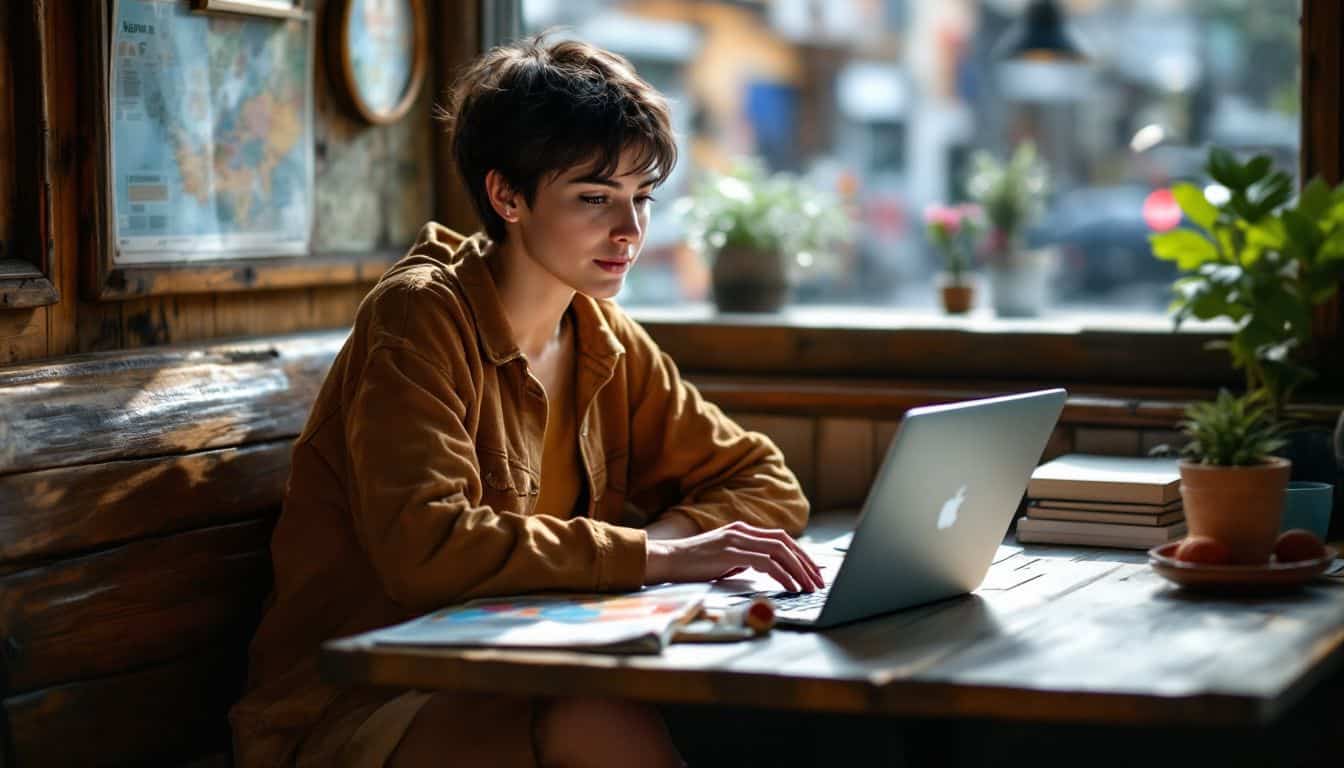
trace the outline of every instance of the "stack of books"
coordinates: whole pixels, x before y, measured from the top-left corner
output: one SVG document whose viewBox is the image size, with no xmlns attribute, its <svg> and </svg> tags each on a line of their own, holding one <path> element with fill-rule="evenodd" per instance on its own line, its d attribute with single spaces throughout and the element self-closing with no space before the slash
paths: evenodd
<svg viewBox="0 0 1344 768">
<path fill-rule="evenodd" d="M 1172 458 L 1138 458 L 1068 454 L 1041 465 L 1033 473 L 1027 488 L 1028 503 L 1026 516 L 1017 521 L 1017 538 L 1019 542 L 1087 545 L 1137 549 L 1146 549 L 1182 538 L 1186 531 L 1180 492 L 1179 460 Z"/>
</svg>

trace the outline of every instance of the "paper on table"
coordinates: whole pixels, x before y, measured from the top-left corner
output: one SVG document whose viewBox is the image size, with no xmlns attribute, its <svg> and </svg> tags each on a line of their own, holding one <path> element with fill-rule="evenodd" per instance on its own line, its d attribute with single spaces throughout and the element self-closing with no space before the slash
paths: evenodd
<svg viewBox="0 0 1344 768">
<path fill-rule="evenodd" d="M 469 647 L 547 648 L 635 653 L 657 653 L 666 646 L 675 627 L 697 613 L 710 586 L 706 584 L 674 584 L 625 593 L 603 594 L 541 594 L 481 599 L 442 609 L 407 622 L 364 634 L 363 639 L 382 645 Z"/>
</svg>

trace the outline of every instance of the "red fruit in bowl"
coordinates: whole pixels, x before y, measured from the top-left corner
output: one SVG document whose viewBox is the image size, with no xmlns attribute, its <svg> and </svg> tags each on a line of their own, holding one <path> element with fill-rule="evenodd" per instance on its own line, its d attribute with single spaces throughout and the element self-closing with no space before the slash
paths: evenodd
<svg viewBox="0 0 1344 768">
<path fill-rule="evenodd" d="M 1281 533 L 1275 544 L 1274 555 L 1277 561 L 1281 563 L 1294 562 L 1319 559 L 1326 554 L 1324 543 L 1313 533 L 1304 529 L 1292 529 Z"/>
<path fill-rule="evenodd" d="M 1182 561 L 1213 565 L 1230 563 L 1231 557 L 1231 552 L 1224 544 L 1209 536 L 1196 535 L 1187 537 L 1180 542 L 1175 552 L 1175 558 Z"/>
</svg>

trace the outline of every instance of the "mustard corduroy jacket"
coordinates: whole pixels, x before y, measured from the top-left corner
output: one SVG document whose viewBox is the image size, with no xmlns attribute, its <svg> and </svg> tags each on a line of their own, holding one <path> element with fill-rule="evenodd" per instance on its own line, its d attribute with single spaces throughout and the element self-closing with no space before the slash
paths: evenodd
<svg viewBox="0 0 1344 768">
<path fill-rule="evenodd" d="M 386 272 L 358 309 L 351 335 L 334 361 L 295 447 L 284 502 L 271 542 L 275 584 L 251 647 L 247 692 L 230 714 L 239 766 L 291 764 L 304 735 L 328 709 L 394 696 L 396 691 L 342 688 L 319 681 L 315 657 L 322 641 L 386 626 L 468 598 L 549 590 L 600 591 L 637 589 L 644 581 L 646 535 L 640 528 L 669 510 L 679 510 L 705 531 L 738 520 L 800 534 L 809 511 L 798 481 L 768 437 L 744 430 L 699 395 L 646 333 L 612 302 L 576 295 L 571 308 L 577 333 L 575 385 L 584 494 L 574 517 L 535 516 L 545 424 L 545 399 L 516 344 L 488 269 L 489 243 L 430 222 L 409 253 Z"/>
</svg>

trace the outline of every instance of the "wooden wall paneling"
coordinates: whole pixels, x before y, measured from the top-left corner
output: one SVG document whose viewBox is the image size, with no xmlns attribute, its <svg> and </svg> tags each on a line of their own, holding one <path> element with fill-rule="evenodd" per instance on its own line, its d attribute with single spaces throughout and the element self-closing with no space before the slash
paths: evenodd
<svg viewBox="0 0 1344 768">
<path fill-rule="evenodd" d="M 45 2 L 5 3 L 0 9 L 0 58 L 5 59 L 5 75 L 0 76 L 0 98 L 4 103 L 3 153 L 0 157 L 6 190 L 0 197 L 7 218 L 12 217 L 0 242 L 0 310 L 51 305 L 58 300 L 58 292 L 49 277 L 51 257 L 51 188 L 49 180 L 49 112 L 47 100 Z"/>
<path fill-rule="evenodd" d="M 372 288 L 372 283 L 344 286 L 320 286 L 309 289 L 312 312 L 311 319 L 315 329 L 341 328 L 348 329 L 352 327 L 358 307 L 363 299 Z"/>
<path fill-rule="evenodd" d="M 0 365 L 21 361 L 45 355 L 47 347 L 48 306 L 20 309 L 0 310 Z"/>
<path fill-rule="evenodd" d="M 874 474 L 873 455 L 873 430 L 869 419 L 852 419 L 824 418 L 819 420 L 817 445 L 816 496 L 813 503 L 820 509 L 854 508 L 861 506 L 867 494 Z"/>
<path fill-rule="evenodd" d="M 1042 453 L 1041 462 L 1048 461 L 1068 453 L 1074 452 L 1074 428 L 1066 425 L 1058 425 L 1052 432 Z"/>
<path fill-rule="evenodd" d="M 60 51 L 60 62 L 74 87 L 59 90 L 63 113 L 54 129 L 61 147 L 58 166 L 65 175 L 64 216 L 58 236 L 60 283 L 66 297 L 65 310 L 59 316 L 59 344 L 48 345 L 53 355 L 122 349 L 124 336 L 120 304 L 82 300 L 75 302 L 74 297 L 83 296 L 88 271 L 96 271 L 95 255 L 102 252 L 106 213 L 104 194 L 100 185 L 104 178 L 97 149 L 97 121 L 106 120 L 105 108 L 99 97 L 100 89 L 77 86 L 98 81 L 103 68 L 100 58 L 107 56 L 100 18 L 106 11 L 105 2 L 55 3 L 62 13 L 52 15 L 55 33 L 64 44 L 50 46 Z"/>
<path fill-rule="evenodd" d="M 0 635 L 6 639 L 5 667 L 8 696 L 82 679 L 110 675 L 192 654 L 222 634 L 241 634 L 253 630 L 271 582 L 269 543 L 272 521 L 256 520 L 131 543 L 111 550 L 11 574 L 0 580 Z"/>
<path fill-rule="evenodd" d="M 879 469 L 890 445 L 900 427 L 900 420 L 879 419 L 873 421 L 873 456 L 872 463 L 874 474 Z"/>
<path fill-rule="evenodd" d="M 459 70 L 482 52 L 480 0 L 448 0 L 433 4 L 437 16 L 435 20 L 438 44 L 434 46 L 437 90 L 435 104 L 447 105 L 446 94 L 455 81 Z M 454 167 L 451 153 L 442 124 L 436 123 L 439 139 L 434 142 L 435 192 L 435 216 L 438 221 L 461 232 L 475 231 L 480 225 L 469 197 Z"/>
<path fill-rule="evenodd" d="M 1096 428 L 1079 426 L 1074 431 L 1074 450 L 1082 453 L 1121 456 L 1138 456 L 1140 448 L 1140 431 L 1136 429 L 1120 428 Z"/>
<path fill-rule="evenodd" d="M 259 329 L 274 329 L 273 333 L 287 333 L 311 329 L 312 296 L 306 288 L 284 290 L 247 293 L 220 294 L 215 297 L 215 329 L 218 336 L 224 338 L 242 337 L 257 334 Z"/>
<path fill-rule="evenodd" d="M 230 738 L 227 709 L 240 694 L 246 672 L 245 645 L 237 641 L 209 644 L 188 656 L 160 665 L 107 678 L 60 686 L 5 699 L 3 706 L 9 722 L 15 766 L 167 765 L 228 749 Z"/>
<path fill-rule="evenodd" d="M 815 499 L 816 485 L 816 421 L 810 418 L 798 417 L 786 417 L 752 414 L 742 414 L 732 416 L 745 429 L 761 432 L 775 442 L 783 454 L 787 465 L 795 474 L 808 498 Z"/>
<path fill-rule="evenodd" d="M 0 474 L 198 451 L 294 437 L 301 431 L 326 373 L 346 336 L 344 330 L 167 350 L 110 355 L 77 356 L 48 364 L 32 363 L 0 371 L 0 396 L 7 405 L 0 412 L 0 432 L 9 432 L 9 441 L 23 450 L 0 467 Z"/>
<path fill-rule="evenodd" d="M 123 344 L 126 349 L 203 340 L 215 337 L 215 295 L 182 295 L 178 296 L 142 298 L 123 302 L 120 308 Z"/>
<path fill-rule="evenodd" d="M 293 440 L 285 439 L 256 444 L 173 456 L 118 461 L 0 476 L 0 563 L 45 561 L 56 557 L 75 555 L 144 538 L 272 515 L 282 496 L 289 469 Z"/>
<path fill-rule="evenodd" d="M 52 228 L 53 248 L 51 278 L 63 299 L 48 310 L 46 356 L 60 356 L 92 348 L 82 346 L 78 327 L 79 301 L 79 260 L 84 242 L 81 228 L 87 191 L 80 186 L 88 181 L 87 145 L 81 133 L 85 128 L 80 112 L 80 89 L 73 87 L 49 88 L 52 203 Z M 47 4 L 46 22 L 49 44 L 46 52 L 48 72 L 52 82 L 71 84 L 81 82 L 87 70 L 82 67 L 81 47 L 73 42 L 82 27 L 81 17 L 88 12 L 86 4 L 56 2 Z"/>
<path fill-rule="evenodd" d="M 8 21 L 14 15 L 7 5 L 0 12 L 7 15 L 0 27 L 0 262 L 8 257 L 13 240 L 15 227 L 13 206 L 17 180 L 15 159 L 16 155 L 14 133 L 14 83 L 11 38 L 15 25 Z"/>
<path fill-rule="evenodd" d="M 1305 180 L 1320 174 L 1328 183 L 1337 184 L 1344 178 L 1344 42 L 1344 6 L 1336 0 L 1303 0 L 1301 4 L 1302 35 L 1301 56 L 1301 102 L 1304 106 L 1301 123 L 1300 177 Z M 1344 375 L 1344 355 L 1338 354 L 1344 325 L 1344 301 L 1338 293 L 1331 301 L 1315 310 L 1313 326 L 1317 357 L 1337 382 Z"/>
</svg>

